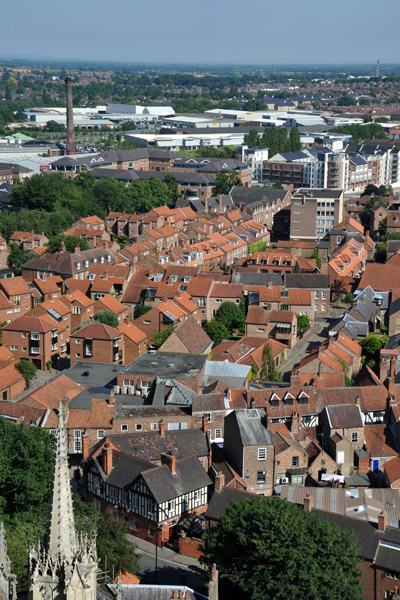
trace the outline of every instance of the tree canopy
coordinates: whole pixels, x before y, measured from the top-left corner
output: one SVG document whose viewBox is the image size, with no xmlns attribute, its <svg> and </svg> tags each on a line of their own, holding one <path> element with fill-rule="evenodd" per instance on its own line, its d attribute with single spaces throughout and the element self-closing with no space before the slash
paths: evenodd
<svg viewBox="0 0 400 600">
<path fill-rule="evenodd" d="M 110 326 L 116 328 L 118 327 L 118 318 L 112 311 L 108 310 L 104 310 L 96 313 L 93 318 L 95 322 L 102 323 Z"/>
<path fill-rule="evenodd" d="M 33 362 L 27 359 L 21 359 L 16 365 L 17 370 L 21 373 L 25 380 L 27 388 L 29 386 L 30 381 L 34 379 L 37 373 L 37 369 Z"/>
<path fill-rule="evenodd" d="M 226 326 L 220 321 L 213 319 L 206 325 L 205 325 L 204 329 L 213 342 L 214 346 L 219 345 L 223 339 L 229 339 L 230 335 L 228 330 Z"/>
<path fill-rule="evenodd" d="M 239 305 L 229 301 L 226 301 L 221 304 L 217 311 L 215 318 L 218 322 L 222 323 L 227 329 L 231 331 L 236 328 L 243 330 L 244 328 L 245 318 L 244 305 Z"/>
<path fill-rule="evenodd" d="M 71 235 L 59 234 L 49 239 L 47 246 L 47 251 L 50 253 L 55 253 L 60 251 L 61 242 L 64 242 L 65 246 L 67 252 L 73 253 L 75 252 L 75 248 L 79 247 L 80 251 L 88 250 L 89 246 L 86 239 Z"/>
<path fill-rule="evenodd" d="M 238 174 L 234 171 L 230 171 L 223 169 L 216 175 L 215 185 L 213 191 L 214 194 L 229 194 L 229 193 L 233 186 L 243 186 L 242 182 Z"/>
<path fill-rule="evenodd" d="M 363 597 L 357 544 L 354 534 L 341 531 L 337 526 L 284 500 L 260 497 L 239 502 L 231 502 L 218 526 L 208 528 L 202 536 L 205 542 L 204 561 L 210 568 L 214 562 L 218 566 L 220 577 L 220 590 L 222 599 L 238 597 L 248 600 L 285 600 L 289 598 L 301 598 L 305 600 L 359 600 Z"/>
</svg>

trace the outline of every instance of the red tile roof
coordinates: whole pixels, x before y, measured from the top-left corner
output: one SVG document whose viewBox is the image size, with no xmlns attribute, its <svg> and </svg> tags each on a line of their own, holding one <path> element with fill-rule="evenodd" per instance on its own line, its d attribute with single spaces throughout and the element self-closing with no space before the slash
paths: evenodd
<svg viewBox="0 0 400 600">
<path fill-rule="evenodd" d="M 71 337 L 76 338 L 104 340 L 113 340 L 121 335 L 121 332 L 117 329 L 108 325 L 101 323 L 93 323 L 87 325 L 71 335 Z"/>
</svg>

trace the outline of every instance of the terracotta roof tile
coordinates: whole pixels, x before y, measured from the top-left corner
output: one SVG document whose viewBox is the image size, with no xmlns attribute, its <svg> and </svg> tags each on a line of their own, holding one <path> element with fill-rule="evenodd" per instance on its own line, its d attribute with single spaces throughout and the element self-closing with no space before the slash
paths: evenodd
<svg viewBox="0 0 400 600">
<path fill-rule="evenodd" d="M 395 483 L 396 481 L 400 480 L 400 457 L 396 455 L 396 457 L 384 463 L 384 468 L 385 472 L 391 484 Z"/>
<path fill-rule="evenodd" d="M 71 337 L 76 338 L 86 338 L 101 340 L 113 340 L 121 335 L 121 332 L 117 329 L 113 327 L 106 325 L 102 323 L 92 323 L 87 325 L 71 335 Z"/>
</svg>

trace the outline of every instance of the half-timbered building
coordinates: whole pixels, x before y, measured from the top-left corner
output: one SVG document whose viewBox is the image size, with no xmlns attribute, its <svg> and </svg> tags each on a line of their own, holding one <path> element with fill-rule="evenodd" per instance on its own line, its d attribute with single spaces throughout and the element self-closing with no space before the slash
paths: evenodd
<svg viewBox="0 0 400 600">
<path fill-rule="evenodd" d="M 181 517 L 189 513 L 198 514 L 205 512 L 208 504 L 208 486 L 212 483 L 196 455 L 179 458 L 171 454 L 161 454 L 161 465 L 156 465 L 146 460 L 116 451 L 108 441 L 99 455 L 88 459 L 85 468 L 85 486 L 88 501 L 94 502 L 102 513 L 115 511 L 129 522 L 131 533 L 150 542 L 167 543 Z"/>
</svg>

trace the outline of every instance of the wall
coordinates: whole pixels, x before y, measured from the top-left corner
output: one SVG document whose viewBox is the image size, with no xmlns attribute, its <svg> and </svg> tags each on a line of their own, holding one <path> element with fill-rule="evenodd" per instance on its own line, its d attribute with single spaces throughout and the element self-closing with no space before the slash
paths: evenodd
<svg viewBox="0 0 400 600">
<path fill-rule="evenodd" d="M 197 559 L 199 559 L 203 554 L 204 547 L 204 543 L 202 540 L 194 538 L 190 538 L 179 535 L 178 550 L 179 554 Z"/>
</svg>

